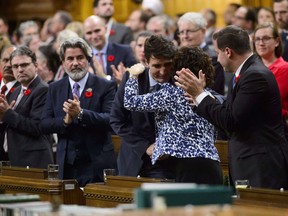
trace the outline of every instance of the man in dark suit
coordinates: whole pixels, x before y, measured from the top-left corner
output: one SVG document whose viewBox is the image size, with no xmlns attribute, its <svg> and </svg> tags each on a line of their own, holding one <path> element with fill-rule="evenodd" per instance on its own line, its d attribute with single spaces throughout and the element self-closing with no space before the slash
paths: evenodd
<svg viewBox="0 0 288 216">
<path fill-rule="evenodd" d="M 104 70 L 100 71 L 101 70 L 96 70 L 96 74 L 101 77 L 108 79 L 112 78 L 119 83 L 122 79 L 123 74 L 120 74 L 120 76 L 113 75 L 113 72 L 111 66 L 113 64 L 116 68 L 120 63 L 125 67 L 129 67 L 135 64 L 136 60 L 132 50 L 130 46 L 113 43 L 108 42 L 105 37 L 106 29 L 104 21 L 98 16 L 93 15 L 89 17 L 84 21 L 84 26 L 85 38 L 92 47 L 93 54 Z M 119 71 L 122 73 L 126 72 L 125 71 Z"/>
<path fill-rule="evenodd" d="M 233 26 L 229 26 L 212 35 L 215 42 L 215 48 L 218 55 L 218 60 L 226 70 L 235 75 L 235 78 L 231 84 L 226 101 L 222 104 L 217 104 L 215 100 L 204 92 L 202 87 L 205 77 L 201 72 L 199 79 L 191 74 L 186 70 L 177 73 L 175 77 L 178 85 L 191 94 L 197 107 L 196 112 L 208 120 L 212 123 L 228 132 L 230 136 L 229 145 L 229 170 L 231 177 L 231 184 L 238 180 L 248 179 L 252 187 L 271 188 L 277 189 L 282 188 L 288 188 L 287 146 L 287 142 L 284 136 L 283 124 L 281 114 L 281 106 L 280 95 L 276 80 L 273 75 L 263 64 L 255 54 L 254 56 L 249 44 L 249 36 L 247 32 L 239 27 Z"/>
<path fill-rule="evenodd" d="M 108 39 L 110 43 L 116 43 L 125 44 L 129 45 L 133 40 L 133 34 L 132 30 L 128 27 L 122 24 L 115 22 L 112 17 L 114 13 L 114 7 L 113 0 L 94 0 L 93 4 L 93 8 L 94 14 L 102 18 L 105 22 L 107 29 L 106 36 Z"/>
<path fill-rule="evenodd" d="M 14 76 L 21 85 L 14 90 L 9 100 L 10 106 L 8 103 L 4 95 L 0 95 L 0 120 L 7 125 L 5 138 L 4 139 L 4 148 L 6 152 L 8 149 L 8 155 L 12 166 L 40 168 L 47 168 L 48 164 L 53 163 L 52 150 L 52 141 L 50 135 L 44 135 L 41 131 L 39 126 L 41 113 L 44 105 L 48 87 L 37 75 L 37 64 L 35 55 L 27 46 L 20 46 L 10 54 L 10 61 Z"/>
<path fill-rule="evenodd" d="M 73 38 L 65 41 L 60 48 L 60 56 L 65 72 L 69 75 L 56 82 L 50 84 L 44 109 L 41 120 L 41 127 L 45 133 L 57 133 L 58 137 L 57 150 L 57 162 L 59 165 L 59 177 L 62 179 L 77 179 L 80 186 L 84 186 L 88 183 L 93 182 L 99 182 L 103 181 L 103 169 L 108 168 L 116 168 L 116 159 L 111 138 L 109 120 L 109 114 L 115 94 L 115 83 L 95 76 L 88 72 L 89 62 L 92 56 L 92 51 L 88 44 L 81 38 Z"/>
<path fill-rule="evenodd" d="M 169 166 L 165 160 L 158 160 L 152 167 L 150 155 L 151 156 L 155 140 L 155 134 L 154 117 L 153 113 L 137 112 L 129 111 L 124 108 L 124 96 L 125 84 L 130 75 L 127 71 L 117 91 L 110 115 L 110 123 L 115 133 L 121 137 L 121 143 L 118 158 L 118 167 L 120 175 L 131 176 L 135 177 L 139 175 L 143 177 L 164 178 L 174 178 L 168 170 L 166 166 Z M 164 83 L 170 81 L 173 68 L 173 62 L 172 64 L 176 49 L 173 43 L 163 38 L 162 39 L 151 41 L 148 46 L 145 42 L 145 55 L 149 68 L 138 77 L 139 85 L 139 94 L 145 94 L 149 92 L 157 90 L 158 83 Z"/>
<path fill-rule="evenodd" d="M 224 95 L 224 85 L 225 83 L 224 70 L 220 63 L 217 60 L 217 55 L 214 50 L 211 49 L 205 41 L 205 35 L 207 23 L 204 17 L 201 13 L 189 12 L 181 16 L 178 21 L 178 24 L 180 44 L 181 47 L 186 46 L 199 47 L 203 49 L 211 58 L 213 66 L 214 66 L 215 72 L 214 86 L 211 88 L 220 94 Z"/>
<path fill-rule="evenodd" d="M 1 56 L 0 64 L 2 75 L 1 83 L 0 88 L 0 93 L 6 96 L 7 101 L 9 101 L 11 94 L 19 84 L 15 78 L 13 74 L 13 73 L 10 62 L 10 55 L 16 48 L 16 46 L 12 45 L 8 45 L 2 49 Z M 3 148 L 5 132 L 7 125 L 2 122 L 0 124 L 0 160 L 9 160 L 7 151 L 6 153 Z"/>
</svg>

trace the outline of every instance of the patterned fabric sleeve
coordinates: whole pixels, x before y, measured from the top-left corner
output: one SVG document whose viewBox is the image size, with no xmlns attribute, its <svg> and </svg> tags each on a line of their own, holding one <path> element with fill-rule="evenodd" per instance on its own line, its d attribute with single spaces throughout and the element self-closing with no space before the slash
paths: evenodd
<svg viewBox="0 0 288 216">
<path fill-rule="evenodd" d="M 124 97 L 124 107 L 129 110 L 134 111 L 142 111 L 142 112 L 146 111 L 150 112 L 163 111 L 168 110 L 168 109 L 171 105 L 173 102 L 173 95 L 176 95 L 174 94 L 170 94 L 170 87 L 168 83 L 162 85 L 160 90 L 156 92 L 152 93 L 148 93 L 143 95 L 138 95 L 138 80 L 135 78 L 130 78 L 126 83 Z"/>
</svg>

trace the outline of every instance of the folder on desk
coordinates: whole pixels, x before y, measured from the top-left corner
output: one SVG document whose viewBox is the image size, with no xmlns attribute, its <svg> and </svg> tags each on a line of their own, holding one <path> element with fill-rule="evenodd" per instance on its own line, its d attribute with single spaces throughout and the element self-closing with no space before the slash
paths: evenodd
<svg viewBox="0 0 288 216">
<path fill-rule="evenodd" d="M 153 207 L 153 200 L 157 197 L 161 197 L 165 202 L 166 206 L 170 207 L 174 206 L 197 205 L 220 204 L 232 204 L 232 195 L 233 191 L 231 187 L 219 185 L 221 186 L 200 185 L 185 183 L 162 183 L 158 184 L 148 183 L 144 183 L 141 187 L 135 190 L 134 199 L 135 197 L 135 203 L 138 209 L 147 208 Z"/>
</svg>

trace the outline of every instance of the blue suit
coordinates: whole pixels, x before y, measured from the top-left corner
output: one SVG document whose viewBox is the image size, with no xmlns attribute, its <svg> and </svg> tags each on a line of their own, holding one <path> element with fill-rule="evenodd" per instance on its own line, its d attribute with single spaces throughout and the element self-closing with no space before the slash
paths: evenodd
<svg viewBox="0 0 288 216">
<path fill-rule="evenodd" d="M 57 152 L 57 162 L 59 165 L 59 178 L 64 179 L 72 177 L 77 179 L 80 186 L 84 186 L 90 182 L 98 182 L 103 181 L 103 169 L 108 168 L 116 168 L 116 159 L 111 138 L 109 122 L 109 115 L 112 103 L 115 93 L 116 85 L 112 82 L 89 74 L 85 87 L 80 97 L 80 105 L 83 110 L 82 120 L 74 119 L 71 125 L 65 127 L 63 120 L 65 113 L 63 110 L 63 103 L 69 98 L 73 98 L 68 76 L 54 83 L 50 84 L 44 110 L 42 114 L 41 123 L 42 128 L 45 133 L 57 133 L 58 137 Z M 92 89 L 92 95 L 89 97 L 87 89 Z"/>
</svg>

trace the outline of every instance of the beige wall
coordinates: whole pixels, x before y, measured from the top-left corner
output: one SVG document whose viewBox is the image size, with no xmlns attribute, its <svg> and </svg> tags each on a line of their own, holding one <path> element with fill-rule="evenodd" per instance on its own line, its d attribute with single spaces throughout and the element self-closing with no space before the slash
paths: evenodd
<svg viewBox="0 0 288 216">
<path fill-rule="evenodd" d="M 171 16 L 175 16 L 175 15 L 187 12 L 198 12 L 203 9 L 208 8 L 213 9 L 216 13 L 218 17 L 217 24 L 218 28 L 224 26 L 223 16 L 224 10 L 225 10 L 227 5 L 232 2 L 241 4 L 242 0 L 232 0 L 234 1 L 228 0 L 162 0 L 165 5 L 165 12 Z"/>
</svg>

